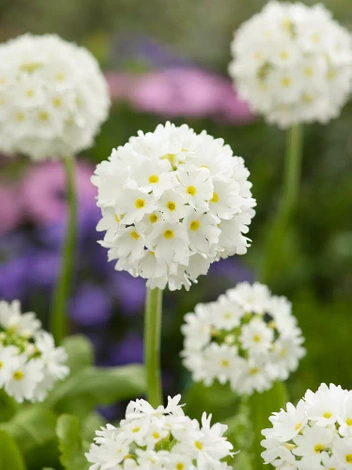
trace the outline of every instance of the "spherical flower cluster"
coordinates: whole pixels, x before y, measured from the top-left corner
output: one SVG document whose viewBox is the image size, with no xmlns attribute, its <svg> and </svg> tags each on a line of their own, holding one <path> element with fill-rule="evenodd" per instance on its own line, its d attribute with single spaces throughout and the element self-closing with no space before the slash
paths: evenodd
<svg viewBox="0 0 352 470">
<path fill-rule="evenodd" d="M 352 70 L 352 36 L 332 18 L 330 13 L 323 5 L 307 6 L 300 3 L 283 3 L 276 1 L 270 1 L 263 10 L 244 23 L 235 34 L 232 46 L 233 61 L 229 64 L 229 72 L 235 81 L 240 96 L 248 101 L 253 111 L 263 114 L 268 121 L 285 128 L 296 123 L 318 121 L 324 123 L 337 116 L 348 98 L 351 90 Z"/>
<path fill-rule="evenodd" d="M 207 417 L 205 412 L 202 417 L 202 424 L 185 416 L 180 403 L 181 395 L 169 399 L 166 407 L 160 406 L 155 409 L 145 400 L 138 400 L 130 402 L 126 411 L 126 418 L 121 421 L 119 427 L 109 425 L 96 432 L 95 442 L 86 455 L 87 460 L 91 463 L 90 470 L 116 470 L 120 469 L 127 470 L 142 468 L 146 470 L 194 470 L 198 468 L 204 470 L 231 470 L 223 459 L 233 455 L 231 451 L 233 446 L 223 436 L 228 426 L 217 423 L 211 427 L 211 414 Z"/>
<path fill-rule="evenodd" d="M 65 350 L 61 347 L 55 348 L 54 341 L 52 335 L 42 330 L 40 321 L 35 317 L 34 313 L 21 313 L 20 303 L 16 301 L 9 303 L 1 300 L 0 305 L 0 388 L 4 389 L 8 395 L 14 397 L 16 401 L 21 403 L 25 400 L 33 401 L 43 401 L 56 382 L 68 376 L 69 370 L 65 363 L 67 358 Z"/>
<path fill-rule="evenodd" d="M 109 248 L 109 260 L 117 259 L 116 270 L 127 270 L 131 274 L 148 280 L 147 285 L 152 288 L 165 288 L 167 284 L 172 291 L 185 286 L 187 290 L 200 274 L 206 274 L 211 263 L 234 254 L 244 254 L 250 242 L 245 235 L 254 213 L 255 200 L 251 197 L 251 183 L 247 180 L 249 173 L 242 158 L 233 156 L 231 148 L 220 139 L 215 139 L 204 132 L 198 135 L 186 125 L 178 127 L 167 123 L 158 126 L 153 133 L 139 133 L 125 145 L 114 150 L 108 160 L 98 165 L 92 181 L 98 188 L 98 204 L 102 209 L 103 218 L 98 225 L 97 230 L 106 230 L 103 246 Z"/>
<path fill-rule="evenodd" d="M 88 51 L 72 43 L 69 43 L 54 35 L 35 36 L 27 34 L 0 45 L 0 150 L 8 154 L 25 154 L 36 160 L 73 155 L 79 151 L 90 146 L 102 122 L 106 119 L 109 105 L 107 85 L 95 59 Z"/>
<path fill-rule="evenodd" d="M 245 282 L 229 290 L 212 303 L 196 305 L 194 313 L 186 314 L 182 331 L 184 335 L 184 349 L 181 353 L 185 367 L 191 371 L 195 382 L 201 381 L 209 387 L 216 378 L 221 384 L 229 383 L 232 389 L 240 395 L 249 395 L 256 391 L 261 392 L 270 388 L 275 380 L 286 380 L 291 372 L 297 368 L 299 359 L 305 354 L 302 344 L 304 340 L 291 312 L 291 305 L 285 297 L 272 296 L 266 286 L 258 283 L 251 285 Z"/>
<path fill-rule="evenodd" d="M 322 384 L 316 393 L 308 390 L 305 396 L 296 407 L 289 402 L 285 410 L 273 414 L 269 419 L 274 427 L 261 431 L 265 438 L 261 443 L 266 450 L 261 454 L 266 463 L 271 463 L 274 467 L 282 470 L 287 469 L 298 470 L 316 470 L 320 469 L 335 470 L 347 470 L 352 468 L 352 391 L 343 390 L 340 386 Z"/>
</svg>

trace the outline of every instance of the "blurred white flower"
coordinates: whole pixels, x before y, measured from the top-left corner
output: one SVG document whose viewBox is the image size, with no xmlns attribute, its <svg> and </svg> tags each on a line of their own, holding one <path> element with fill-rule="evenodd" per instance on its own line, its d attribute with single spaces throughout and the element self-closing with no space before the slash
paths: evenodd
<svg viewBox="0 0 352 470">
<path fill-rule="evenodd" d="M 242 98 L 248 101 L 253 111 L 263 114 L 268 121 L 285 128 L 297 123 L 318 121 L 324 123 L 338 116 L 351 91 L 352 73 L 352 41 L 350 33 L 333 20 L 330 13 L 323 5 L 307 6 L 300 3 L 293 3 L 270 1 L 260 13 L 256 14 L 242 25 L 235 34 L 231 47 L 233 59 L 229 66 L 229 72 L 234 80 L 237 90 Z"/>
<path fill-rule="evenodd" d="M 160 406 L 155 410 L 146 400 L 139 400 L 130 402 L 126 410 L 126 418 L 121 421 L 119 426 L 115 427 L 109 424 L 100 430 L 96 431 L 96 436 L 85 458 L 91 463 L 90 470 L 101 470 L 110 468 L 123 469 L 143 468 L 145 470 L 194 470 L 198 468 L 204 470 L 228 470 L 233 467 L 228 466 L 224 459 L 233 455 L 231 451 L 233 447 L 223 436 L 228 427 L 218 423 L 211 426 L 211 415 L 203 414 L 201 423 L 184 415 L 182 407 L 179 403 L 181 395 L 169 399 L 166 407 Z"/>
<path fill-rule="evenodd" d="M 348 470 L 352 464 L 352 391 L 344 390 L 338 386 L 322 384 L 316 393 L 308 391 L 303 399 L 299 401 L 297 407 L 288 402 L 286 410 L 274 413 L 269 419 L 274 427 L 263 430 L 262 434 L 266 437 L 261 443 L 265 449 L 262 456 L 266 464 L 270 463 L 276 468 L 291 468 L 295 470 L 330 469 Z"/>
<path fill-rule="evenodd" d="M 179 127 L 168 123 L 158 126 L 153 133 L 139 133 L 125 145 L 114 150 L 108 160 L 98 165 L 91 181 L 98 187 L 97 205 L 102 209 L 102 219 L 96 229 L 107 231 L 102 246 L 109 248 L 109 260 L 117 259 L 116 270 L 125 270 L 134 276 L 140 276 L 148 280 L 147 286 L 164 289 L 167 285 L 172 291 L 185 286 L 188 290 L 192 282 L 196 282 L 199 275 L 206 274 L 212 262 L 236 254 L 245 254 L 250 240 L 245 236 L 254 213 L 255 202 L 251 195 L 251 184 L 248 180 L 249 173 L 242 158 L 233 156 L 232 150 L 220 139 L 215 139 L 204 132 L 198 135 L 186 125 Z"/>
<path fill-rule="evenodd" d="M 40 321 L 36 319 L 34 313 L 21 313 L 20 303 L 16 301 L 9 303 L 1 300 L 0 305 L 0 387 L 4 388 L 7 393 L 19 402 L 26 400 L 33 401 L 43 401 L 56 382 L 66 377 L 69 372 L 66 362 L 67 358 L 65 350 L 61 347 L 56 348 L 52 335 L 42 330 Z"/>
<path fill-rule="evenodd" d="M 202 381 L 207 387 L 217 380 L 223 384 L 229 382 L 231 388 L 239 394 L 251 394 L 255 391 L 263 391 L 270 388 L 275 380 L 286 380 L 291 372 L 297 368 L 299 360 L 306 353 L 302 345 L 304 340 L 295 318 L 291 312 L 291 305 L 286 298 L 273 296 L 265 285 L 259 284 L 240 283 L 233 289 L 229 290 L 215 302 L 196 305 L 194 313 L 188 313 L 185 317 L 185 324 L 181 327 L 184 336 L 183 363 L 192 373 L 194 382 Z"/>
<path fill-rule="evenodd" d="M 109 97 L 106 83 L 96 60 L 86 49 L 79 47 L 73 43 L 69 43 L 54 35 L 35 36 L 27 34 L 0 45 L 0 150 L 10 155 L 19 153 L 27 155 L 35 160 L 73 155 L 90 146 L 102 122 L 106 119 L 109 106 Z"/>
</svg>

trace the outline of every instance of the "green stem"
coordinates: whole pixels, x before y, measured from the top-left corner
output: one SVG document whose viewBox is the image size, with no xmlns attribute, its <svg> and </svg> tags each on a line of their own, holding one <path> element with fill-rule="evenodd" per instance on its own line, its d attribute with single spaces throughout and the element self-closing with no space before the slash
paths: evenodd
<svg viewBox="0 0 352 470">
<path fill-rule="evenodd" d="M 264 283 L 269 283 L 271 280 L 283 255 L 283 243 L 293 218 L 297 203 L 299 194 L 301 173 L 302 157 L 303 130 L 301 125 L 297 124 L 289 129 L 287 133 L 287 144 L 285 168 L 283 188 L 281 202 L 278 212 L 270 231 L 265 255 L 264 259 L 263 270 L 261 278 Z"/>
<path fill-rule="evenodd" d="M 67 182 L 67 189 L 68 211 L 66 236 L 63 247 L 60 273 L 54 290 L 52 307 L 50 320 L 52 332 L 56 343 L 59 345 L 66 335 L 68 327 L 67 316 L 68 298 L 72 281 L 75 263 L 74 262 L 75 257 L 77 224 L 76 219 L 77 206 L 75 186 L 75 159 L 68 155 L 64 160 Z"/>
<path fill-rule="evenodd" d="M 162 312 L 162 290 L 158 289 L 148 289 L 147 292 L 145 313 L 144 342 L 144 350 L 147 379 L 147 399 L 154 408 L 162 404 L 162 392 L 160 366 L 160 352 L 161 334 Z"/>
</svg>

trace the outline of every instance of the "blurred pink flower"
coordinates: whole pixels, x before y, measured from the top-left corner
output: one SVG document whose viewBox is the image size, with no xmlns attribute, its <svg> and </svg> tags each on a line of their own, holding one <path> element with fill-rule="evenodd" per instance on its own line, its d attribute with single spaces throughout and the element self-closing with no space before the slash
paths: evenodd
<svg viewBox="0 0 352 470">
<path fill-rule="evenodd" d="M 108 73 L 108 79 L 112 98 L 116 100 L 128 100 L 137 110 L 152 113 L 171 118 L 182 117 L 211 117 L 226 120 L 230 122 L 241 123 L 247 122 L 254 119 L 246 102 L 241 101 L 236 93 L 230 80 L 219 75 L 194 68 L 177 67 L 143 75 L 121 74 Z"/>
<path fill-rule="evenodd" d="M 14 185 L 0 183 L 0 235 L 6 232 L 12 230 L 20 222 L 21 218 L 21 206 L 18 195 L 18 188 Z"/>
<path fill-rule="evenodd" d="M 62 221 L 66 212 L 66 179 L 62 162 L 46 162 L 42 164 L 31 166 L 24 176 L 20 192 L 21 204 L 25 219 L 33 220 L 37 224 L 45 225 Z M 92 206 L 94 206 L 94 198 L 96 194 L 96 190 L 90 181 L 90 176 L 93 174 L 94 168 L 88 164 L 78 160 L 76 168 L 76 178 L 77 192 L 80 205 L 88 200 L 92 202 Z"/>
</svg>

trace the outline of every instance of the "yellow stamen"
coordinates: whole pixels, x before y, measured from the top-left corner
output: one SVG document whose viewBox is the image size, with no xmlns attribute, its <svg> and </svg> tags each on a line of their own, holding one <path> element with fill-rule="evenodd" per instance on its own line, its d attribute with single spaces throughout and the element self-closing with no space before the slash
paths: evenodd
<svg viewBox="0 0 352 470">
<path fill-rule="evenodd" d="M 323 415 L 323 417 L 327 419 L 331 418 L 332 414 L 331 412 L 325 412 Z"/>
<path fill-rule="evenodd" d="M 34 94 L 33 90 L 29 89 L 26 91 L 26 96 L 28 97 L 32 97 Z"/>
<path fill-rule="evenodd" d="M 56 97 L 53 99 L 53 103 L 55 107 L 60 107 L 62 103 L 62 101 L 60 97 Z"/>
<path fill-rule="evenodd" d="M 194 443 L 195 447 L 199 450 L 202 450 L 203 448 L 203 444 L 199 441 L 195 441 Z"/>
<path fill-rule="evenodd" d="M 133 428 L 132 431 L 134 433 L 135 433 L 139 432 L 141 428 L 137 426 L 138 427 Z"/>
<path fill-rule="evenodd" d="M 165 230 L 163 235 L 165 239 L 170 239 L 174 238 L 174 231 L 173 231 L 169 229 L 168 229 L 166 230 Z"/>
<path fill-rule="evenodd" d="M 215 192 L 214 192 L 212 197 L 211 202 L 216 203 L 219 201 L 219 195 Z"/>
<path fill-rule="evenodd" d="M 133 232 L 130 232 L 131 237 L 136 240 L 140 239 L 139 238 L 139 236 L 136 231 L 131 231 Z"/>
<path fill-rule="evenodd" d="M 184 464 L 179 462 L 179 463 L 176 464 L 176 470 L 185 470 L 185 468 Z"/>
<path fill-rule="evenodd" d="M 196 188 L 193 186 L 188 186 L 186 191 L 189 195 L 194 196 L 197 192 Z"/>
<path fill-rule="evenodd" d="M 302 423 L 300 421 L 299 424 L 298 422 L 294 428 L 295 431 L 297 431 L 302 427 Z"/>
<path fill-rule="evenodd" d="M 120 223 L 120 221 L 119 217 L 115 214 L 115 219 L 117 223 Z"/>
<path fill-rule="evenodd" d="M 140 209 L 144 207 L 145 205 L 145 201 L 144 199 L 140 199 L 140 198 L 136 200 L 135 203 L 135 207 L 138 209 Z"/>
<path fill-rule="evenodd" d="M 352 426 L 352 418 L 347 418 L 346 420 L 346 424 L 349 426 Z"/>
<path fill-rule="evenodd" d="M 18 370 L 13 373 L 13 379 L 17 381 L 19 381 L 23 379 L 24 377 L 24 373 L 20 370 Z"/>
<path fill-rule="evenodd" d="M 39 120 L 44 121 L 48 121 L 49 117 L 49 113 L 43 111 L 39 113 Z"/>
<path fill-rule="evenodd" d="M 148 179 L 149 183 L 152 184 L 158 183 L 159 179 L 160 178 L 156 175 L 151 175 Z"/>
<path fill-rule="evenodd" d="M 292 80 L 288 77 L 283 77 L 281 80 L 281 84 L 282 86 L 287 88 L 287 87 L 291 86 L 292 82 Z"/>
<path fill-rule="evenodd" d="M 151 435 L 155 438 L 153 439 L 160 439 L 160 434 L 158 432 L 155 432 Z"/>
<path fill-rule="evenodd" d="M 20 121 L 24 121 L 25 119 L 25 114 L 21 112 L 18 112 L 17 115 L 17 120 Z"/>
<path fill-rule="evenodd" d="M 194 231 L 198 230 L 200 226 L 200 222 L 197 220 L 195 220 L 190 223 L 190 230 Z"/>
<path fill-rule="evenodd" d="M 318 454 L 325 450 L 326 448 L 327 447 L 323 444 L 316 444 L 314 447 L 314 452 Z"/>
<path fill-rule="evenodd" d="M 177 207 L 175 202 L 171 201 L 169 201 L 166 205 L 166 206 L 169 210 L 173 212 L 174 211 L 175 211 Z"/>
<path fill-rule="evenodd" d="M 230 365 L 228 360 L 223 359 L 221 362 L 222 367 L 228 368 L 229 366 Z"/>
<path fill-rule="evenodd" d="M 352 463 L 352 452 L 351 454 L 347 454 L 345 457 L 347 463 Z"/>
<path fill-rule="evenodd" d="M 257 343 L 261 341 L 261 337 L 259 335 L 255 335 L 254 337 L 253 335 L 253 341 Z"/>
<path fill-rule="evenodd" d="M 149 221 L 153 224 L 157 222 L 159 217 L 155 214 L 151 214 L 149 217 Z"/>
</svg>

